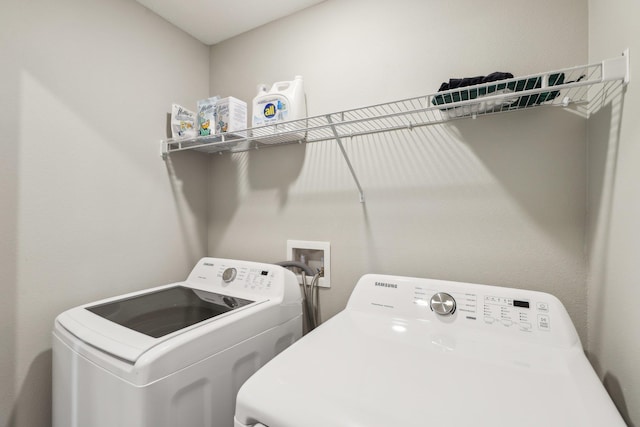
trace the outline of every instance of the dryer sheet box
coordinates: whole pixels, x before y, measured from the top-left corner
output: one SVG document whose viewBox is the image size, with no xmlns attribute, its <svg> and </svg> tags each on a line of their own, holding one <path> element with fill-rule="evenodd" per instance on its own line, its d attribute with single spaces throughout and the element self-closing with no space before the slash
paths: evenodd
<svg viewBox="0 0 640 427">
<path fill-rule="evenodd" d="M 217 101 L 216 106 L 216 121 L 215 134 L 233 134 L 242 137 L 246 137 L 246 132 L 239 132 L 247 129 L 247 103 L 234 97 L 227 97 Z"/>
</svg>

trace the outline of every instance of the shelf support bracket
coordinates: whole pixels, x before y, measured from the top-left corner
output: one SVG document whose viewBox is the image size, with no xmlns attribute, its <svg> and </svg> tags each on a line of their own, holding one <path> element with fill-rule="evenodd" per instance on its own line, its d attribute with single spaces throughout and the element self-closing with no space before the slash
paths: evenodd
<svg viewBox="0 0 640 427">
<path fill-rule="evenodd" d="M 364 204 L 364 193 L 357 177 L 354 170 L 349 158 L 343 145 L 341 139 L 333 122 L 329 113 L 326 117 L 327 121 L 329 124 L 333 133 L 335 139 L 340 149 L 349 169 L 352 176 L 354 180 L 359 192 L 360 202 Z"/>
<path fill-rule="evenodd" d="M 623 80 L 623 84 L 627 85 L 630 80 L 629 49 L 627 48 L 620 57 L 615 58 L 602 61 L 602 81 Z"/>
<path fill-rule="evenodd" d="M 162 140 L 160 142 L 160 155 L 162 159 L 162 160 L 166 161 L 168 156 L 168 144 L 166 141 Z"/>
</svg>

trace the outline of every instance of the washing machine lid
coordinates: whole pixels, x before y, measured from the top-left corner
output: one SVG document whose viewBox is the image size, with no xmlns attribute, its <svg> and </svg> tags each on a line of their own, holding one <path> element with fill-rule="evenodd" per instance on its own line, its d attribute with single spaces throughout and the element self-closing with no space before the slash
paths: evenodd
<svg viewBox="0 0 640 427">
<path fill-rule="evenodd" d="M 250 378 L 241 388 L 237 398 L 236 419 L 242 425 L 254 420 L 271 427 L 388 426 L 512 427 L 625 426 L 623 421 L 586 358 L 568 316 L 559 301 L 551 295 L 512 289 L 382 276 L 364 277 L 356 287 L 346 309 L 286 350 Z M 449 317 L 438 316 L 423 303 L 436 291 L 443 291 L 455 296 L 458 302 L 456 313 Z"/>
<path fill-rule="evenodd" d="M 250 304 L 254 301 L 229 296 L 182 286 L 175 286 L 125 298 L 86 307 L 85 309 L 99 316 L 123 326 L 154 338 L 160 338 L 169 334 Z"/>
<path fill-rule="evenodd" d="M 133 364 L 148 350 L 171 338 L 204 324 L 229 316 L 248 307 L 264 303 L 190 287 L 183 284 L 172 284 L 105 300 L 97 303 L 74 308 L 63 313 L 57 318 L 57 324 L 84 342 L 104 352 L 125 360 Z"/>
</svg>

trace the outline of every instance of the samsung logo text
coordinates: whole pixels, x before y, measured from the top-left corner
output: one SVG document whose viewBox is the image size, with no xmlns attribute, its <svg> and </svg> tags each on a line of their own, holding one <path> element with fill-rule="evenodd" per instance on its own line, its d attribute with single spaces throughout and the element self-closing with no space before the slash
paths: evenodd
<svg viewBox="0 0 640 427">
<path fill-rule="evenodd" d="M 393 288 L 397 288 L 398 286 L 397 284 L 382 282 L 375 282 L 375 286 L 378 287 Z"/>
</svg>

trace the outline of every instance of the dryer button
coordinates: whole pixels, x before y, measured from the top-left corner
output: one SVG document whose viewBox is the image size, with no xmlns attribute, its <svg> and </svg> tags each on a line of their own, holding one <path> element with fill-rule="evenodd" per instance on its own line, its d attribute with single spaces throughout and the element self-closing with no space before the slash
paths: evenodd
<svg viewBox="0 0 640 427">
<path fill-rule="evenodd" d="M 543 302 L 537 302 L 537 309 L 538 311 L 547 312 L 549 311 L 549 306 L 547 303 Z"/>
<path fill-rule="evenodd" d="M 538 317 L 538 329 L 546 331 L 550 331 L 550 317 L 547 315 L 543 314 L 539 314 Z"/>
<path fill-rule="evenodd" d="M 456 308 L 456 302 L 454 298 L 450 295 L 446 293 L 442 292 L 438 292 L 431 297 L 430 304 L 431 310 L 439 315 L 444 316 L 450 316 L 455 312 Z"/>
</svg>

